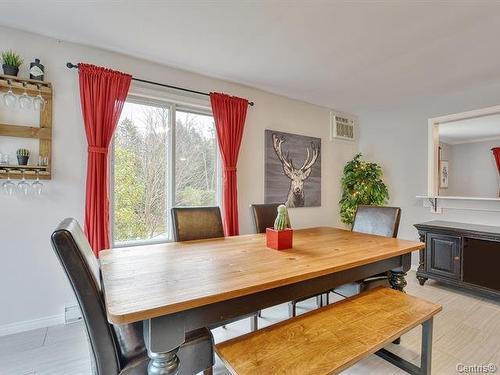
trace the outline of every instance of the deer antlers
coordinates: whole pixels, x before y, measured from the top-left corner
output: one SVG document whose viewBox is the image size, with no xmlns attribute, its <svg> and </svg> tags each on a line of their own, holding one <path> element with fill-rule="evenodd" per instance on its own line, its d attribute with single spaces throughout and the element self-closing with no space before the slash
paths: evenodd
<svg viewBox="0 0 500 375">
<path fill-rule="evenodd" d="M 313 155 L 310 159 L 310 150 L 308 146 L 307 151 L 307 156 L 302 167 L 300 169 L 304 171 L 312 167 L 316 161 L 317 158 L 319 154 L 319 148 L 313 143 L 315 142 L 311 142 L 311 147 Z"/>
<path fill-rule="evenodd" d="M 273 143 L 273 147 L 277 155 L 279 160 L 283 163 L 283 165 L 292 170 L 294 169 L 293 166 L 292 162 L 288 160 L 289 154 L 286 155 L 286 157 L 283 155 L 281 146 L 285 139 L 283 136 L 279 136 L 275 134 L 272 134 Z"/>
<path fill-rule="evenodd" d="M 291 170 L 295 169 L 292 161 L 289 157 L 289 153 L 285 156 L 282 151 L 281 145 L 285 142 L 285 137 L 274 134 L 272 135 L 273 143 L 273 147 L 277 155 L 279 160 L 283 163 L 284 166 Z M 311 168 L 317 160 L 319 153 L 319 147 L 313 142 L 311 142 L 311 147 L 306 149 L 307 151 L 307 155 L 302 166 L 300 170 L 304 171 Z M 310 148 L 312 149 L 312 157 L 311 154 Z"/>
</svg>

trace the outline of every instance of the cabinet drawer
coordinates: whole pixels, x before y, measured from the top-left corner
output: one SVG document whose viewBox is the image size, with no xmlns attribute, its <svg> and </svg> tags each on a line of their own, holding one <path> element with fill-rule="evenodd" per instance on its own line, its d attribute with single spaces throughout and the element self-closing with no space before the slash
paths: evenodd
<svg viewBox="0 0 500 375">
<path fill-rule="evenodd" d="M 432 273 L 454 279 L 460 279 L 461 251 L 461 237 L 457 236 L 447 235 L 442 234 L 428 233 L 426 240 L 426 270 L 428 273 Z"/>
</svg>

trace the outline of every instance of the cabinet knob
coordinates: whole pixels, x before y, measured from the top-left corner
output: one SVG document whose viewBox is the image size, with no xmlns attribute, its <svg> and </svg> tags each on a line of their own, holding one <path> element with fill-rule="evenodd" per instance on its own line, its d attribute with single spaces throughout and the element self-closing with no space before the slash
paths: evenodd
<svg viewBox="0 0 500 375">
<path fill-rule="evenodd" d="M 454 259 L 455 260 L 460 260 L 460 257 L 459 256 L 455 256 Z"/>
</svg>

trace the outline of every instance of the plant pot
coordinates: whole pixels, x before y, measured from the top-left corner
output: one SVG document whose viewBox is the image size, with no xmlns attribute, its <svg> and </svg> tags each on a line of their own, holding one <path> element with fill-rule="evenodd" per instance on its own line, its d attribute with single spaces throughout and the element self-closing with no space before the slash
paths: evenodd
<svg viewBox="0 0 500 375">
<path fill-rule="evenodd" d="M 278 250 L 282 250 L 289 249 L 293 247 L 293 230 L 289 228 L 282 230 L 276 230 L 273 228 L 266 228 L 266 246 L 273 249 Z"/>
<path fill-rule="evenodd" d="M 16 76 L 18 75 L 19 69 L 18 67 L 4 64 L 3 63 L 2 67 L 5 75 Z"/>
<path fill-rule="evenodd" d="M 28 164 L 29 156 L 27 156 L 17 155 L 18 165 L 26 165 Z"/>
</svg>

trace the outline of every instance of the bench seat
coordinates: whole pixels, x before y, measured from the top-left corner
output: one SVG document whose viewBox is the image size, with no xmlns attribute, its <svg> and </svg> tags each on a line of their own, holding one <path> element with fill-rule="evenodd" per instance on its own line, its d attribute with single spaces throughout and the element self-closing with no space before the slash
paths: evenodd
<svg viewBox="0 0 500 375">
<path fill-rule="evenodd" d="M 244 375 L 295 374 L 299 375 L 313 374 L 317 375 L 338 373 L 364 358 L 375 353 L 397 365 L 398 360 L 404 362 L 400 367 L 411 373 L 425 374 L 430 372 L 430 349 L 432 338 L 432 317 L 441 310 L 441 306 L 389 288 L 380 287 L 336 303 L 242 336 L 217 344 L 216 352 L 232 374 Z M 424 325 L 423 348 L 421 368 L 411 364 L 389 352 L 381 349 L 408 331 L 425 322 L 430 324 L 430 329 Z"/>
</svg>

